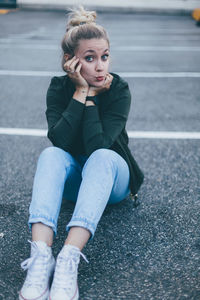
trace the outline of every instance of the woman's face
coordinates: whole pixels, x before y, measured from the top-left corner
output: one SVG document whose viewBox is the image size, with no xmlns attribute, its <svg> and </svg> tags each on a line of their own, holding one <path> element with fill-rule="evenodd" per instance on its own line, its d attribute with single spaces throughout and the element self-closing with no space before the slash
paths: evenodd
<svg viewBox="0 0 200 300">
<path fill-rule="evenodd" d="M 105 77 L 108 72 L 109 64 L 109 48 L 108 43 L 106 40 L 102 39 L 91 39 L 89 40 L 80 40 L 78 49 L 75 52 L 76 57 L 80 59 L 80 63 L 82 64 L 82 67 L 80 72 L 84 79 L 88 82 L 89 86 L 100 87 L 104 84 Z"/>
</svg>

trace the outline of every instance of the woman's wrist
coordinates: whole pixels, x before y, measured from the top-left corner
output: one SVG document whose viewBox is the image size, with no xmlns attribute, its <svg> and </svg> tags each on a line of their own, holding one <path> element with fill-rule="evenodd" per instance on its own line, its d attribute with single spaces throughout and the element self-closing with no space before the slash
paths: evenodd
<svg viewBox="0 0 200 300">
<path fill-rule="evenodd" d="M 88 88 L 86 87 L 80 87 L 76 88 L 76 89 L 73 95 L 73 99 L 74 99 L 82 103 L 85 103 L 88 92 Z"/>
<path fill-rule="evenodd" d="M 89 100 L 85 102 L 85 106 L 95 106 L 95 103 L 93 101 Z"/>
<path fill-rule="evenodd" d="M 94 91 L 90 89 L 89 88 L 88 95 L 86 95 L 92 97 L 97 95 L 96 91 Z"/>
<path fill-rule="evenodd" d="M 88 93 L 89 89 L 89 87 L 87 86 L 76 86 L 76 91 L 83 93 Z"/>
</svg>

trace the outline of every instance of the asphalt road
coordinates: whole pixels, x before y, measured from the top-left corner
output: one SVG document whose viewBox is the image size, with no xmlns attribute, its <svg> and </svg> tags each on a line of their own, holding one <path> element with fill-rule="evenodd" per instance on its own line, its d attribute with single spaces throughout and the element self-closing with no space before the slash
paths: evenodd
<svg viewBox="0 0 200 300">
<path fill-rule="evenodd" d="M 94 240 L 85 247 L 84 252 L 90 263 L 85 263 L 82 259 L 79 269 L 80 300 L 138 300 L 151 300 L 200 299 L 200 171 L 200 139 L 130 139 L 130 147 L 135 157 L 145 174 L 145 181 L 139 193 L 140 204 L 136 209 L 131 200 L 125 200 L 120 204 L 106 209 L 99 224 Z M 104 13 L 99 15 L 99 22 L 106 27 L 110 35 L 113 72 L 141 72 L 148 73 L 144 79 L 140 76 L 126 78 L 129 84 L 133 98 L 127 129 L 131 131 L 200 131 L 200 78 L 188 77 L 189 72 L 200 72 L 200 30 L 190 16 L 181 16 L 125 14 Z M 45 110 L 45 94 L 50 81 L 50 76 L 20 76 L 19 71 L 38 71 L 61 72 L 60 62 L 61 56 L 59 45 L 65 29 L 65 12 L 56 12 L 22 11 L 18 10 L 5 15 L 0 15 L 0 73 L 0 128 L 29 128 L 46 129 Z M 31 197 L 32 185 L 37 160 L 40 152 L 51 143 L 44 137 L 23 136 L 0 134 L 0 265 L 0 300 L 10 300 L 17 299 L 25 274 L 20 267 L 20 263 L 29 256 L 29 245 L 27 241 L 31 237 L 27 227 L 28 209 Z M 65 234 L 65 224 L 69 220 L 73 210 L 73 205 L 63 205 L 59 221 L 59 228 L 53 249 L 55 256 L 61 247 Z M 152 72 L 182 72 L 183 76 L 175 77 L 170 76 L 151 77 Z M 5 75 L 8 70 L 16 71 L 14 75 Z"/>
</svg>

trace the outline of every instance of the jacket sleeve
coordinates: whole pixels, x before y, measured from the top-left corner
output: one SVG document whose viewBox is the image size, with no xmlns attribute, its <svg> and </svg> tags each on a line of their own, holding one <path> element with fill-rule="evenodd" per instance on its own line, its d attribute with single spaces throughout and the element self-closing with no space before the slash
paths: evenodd
<svg viewBox="0 0 200 300">
<path fill-rule="evenodd" d="M 85 108 L 84 116 L 83 121 L 83 137 L 85 150 L 87 155 L 89 155 L 94 151 L 100 148 L 105 148 L 109 149 L 113 144 L 124 128 L 126 124 L 127 119 L 130 108 L 131 98 L 130 92 L 127 84 L 118 90 L 113 93 L 110 103 L 100 118 L 99 112 L 97 106 L 89 106 Z"/>
<path fill-rule="evenodd" d="M 73 141 L 76 135 L 79 128 L 85 106 L 81 103 L 72 98 L 70 99 L 66 99 L 66 95 L 64 93 L 63 83 L 61 82 L 59 78 L 55 77 L 51 79 L 51 83 L 48 89 L 47 94 L 46 102 L 47 104 L 46 115 L 48 126 L 48 137 L 54 146 L 56 146 L 66 151 L 70 151 Z"/>
</svg>

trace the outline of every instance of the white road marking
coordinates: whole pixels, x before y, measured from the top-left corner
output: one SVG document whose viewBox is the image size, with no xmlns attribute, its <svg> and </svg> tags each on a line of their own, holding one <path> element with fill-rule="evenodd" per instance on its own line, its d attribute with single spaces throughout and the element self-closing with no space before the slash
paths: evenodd
<svg viewBox="0 0 200 300">
<path fill-rule="evenodd" d="M 47 136 L 47 130 L 35 129 L 16 128 L 0 128 L 0 134 L 5 135 L 15 135 L 32 136 L 39 136 L 44 137 L 42 136 Z"/>
<path fill-rule="evenodd" d="M 187 132 L 169 131 L 128 131 L 128 134 L 129 138 L 133 138 L 148 139 L 200 139 L 200 132 Z"/>
<path fill-rule="evenodd" d="M 129 138 L 146 139 L 196 139 L 200 139 L 200 132 L 187 132 L 167 131 L 128 131 L 128 134 Z M 0 128 L 0 134 L 3 135 L 16 135 L 29 136 L 33 136 L 46 137 L 47 135 L 47 130 L 43 129 L 35 129 L 15 128 Z"/>
<path fill-rule="evenodd" d="M 66 74 L 64 72 L 60 72 L 44 71 L 35 71 L 17 70 L 0 70 L 0 75 L 3 76 L 23 76 L 40 77 L 44 77 L 61 76 Z"/>
<path fill-rule="evenodd" d="M 127 78 L 190 78 L 199 78 L 200 76 L 200 72 L 121 72 L 117 73 L 119 76 Z"/>
<path fill-rule="evenodd" d="M 200 78 L 200 72 L 116 72 L 119 76 L 123 77 L 128 78 Z M 63 72 L 44 71 L 14 70 L 0 70 L 0 76 L 18 76 L 45 77 L 62 76 L 66 74 Z"/>
<path fill-rule="evenodd" d="M 170 51 L 186 52 L 184 51 L 193 52 L 198 52 L 200 51 L 200 47 L 196 46 L 192 47 L 184 46 L 116 46 L 114 47 L 113 47 L 112 51 L 137 51 L 153 51 L 157 52 L 162 51 L 160 52 L 167 51 L 167 52 Z"/>
<path fill-rule="evenodd" d="M 164 52 L 200 52 L 200 47 L 198 46 L 189 47 L 191 46 L 122 46 L 112 45 L 111 43 L 111 48 L 112 52 L 117 51 L 131 51 L 135 52 L 140 51 L 147 52 L 145 51 Z M 15 49 L 20 49 L 41 50 L 50 50 L 55 51 L 60 50 L 61 52 L 61 49 L 59 45 L 49 44 L 21 44 L 23 43 L 18 44 L 17 45 L 15 41 Z M 1 44 L 0 42 L 0 49 L 12 49 L 13 47 L 13 43 L 11 44 L 9 43 L 5 43 Z"/>
<path fill-rule="evenodd" d="M 50 44 L 52 45 L 33 44 L 15 44 L 15 49 L 21 49 L 38 50 L 60 50 L 61 52 L 61 49 L 59 45 L 58 46 L 54 45 Z M 8 44 L 0 44 L 0 49 L 8 49 L 14 46 L 11 46 L 13 45 Z"/>
</svg>

